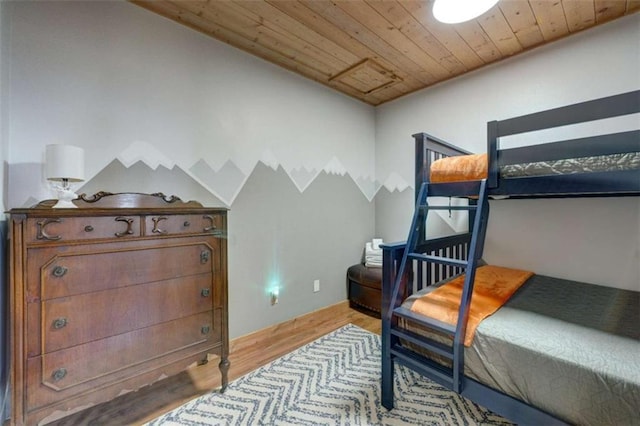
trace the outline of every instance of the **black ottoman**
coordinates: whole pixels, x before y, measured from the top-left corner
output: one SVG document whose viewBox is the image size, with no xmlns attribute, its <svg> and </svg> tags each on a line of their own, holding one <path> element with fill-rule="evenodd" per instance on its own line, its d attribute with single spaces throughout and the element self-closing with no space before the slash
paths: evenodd
<svg viewBox="0 0 640 426">
<path fill-rule="evenodd" d="M 376 317 L 380 318 L 382 295 L 382 267 L 367 267 L 363 264 L 357 264 L 348 268 L 347 273 L 348 296 L 351 307 L 356 308 Z"/>
</svg>

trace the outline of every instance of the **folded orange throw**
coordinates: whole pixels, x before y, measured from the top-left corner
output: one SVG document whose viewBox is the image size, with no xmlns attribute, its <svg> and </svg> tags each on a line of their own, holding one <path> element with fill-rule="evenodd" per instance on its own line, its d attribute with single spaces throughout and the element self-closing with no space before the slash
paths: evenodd
<svg viewBox="0 0 640 426">
<path fill-rule="evenodd" d="M 437 160 L 431 164 L 430 171 L 430 182 L 435 183 L 478 180 L 487 178 L 488 170 L 488 166 L 487 153 L 483 154 L 477 154 L 447 157 Z"/>
<path fill-rule="evenodd" d="M 488 265 L 477 268 L 474 283 L 474 289 L 472 297 L 464 342 L 464 346 L 470 346 L 474 336 L 476 328 L 483 319 L 491 315 L 507 301 L 523 283 L 534 274 L 532 272 Z M 463 289 L 465 276 L 461 275 L 444 285 L 414 301 L 411 310 L 422 315 L 453 325 L 457 324 L 458 312 Z"/>
</svg>

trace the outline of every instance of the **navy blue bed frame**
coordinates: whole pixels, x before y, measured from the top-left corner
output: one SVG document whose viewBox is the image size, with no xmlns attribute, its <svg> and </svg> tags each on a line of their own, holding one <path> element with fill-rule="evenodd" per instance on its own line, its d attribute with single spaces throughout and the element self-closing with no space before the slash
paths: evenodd
<svg viewBox="0 0 640 426">
<path fill-rule="evenodd" d="M 415 168 L 416 210 L 407 241 L 383 245 L 382 324 L 382 404 L 388 409 L 393 409 L 393 363 L 402 364 L 492 411 L 520 424 L 544 425 L 565 424 L 563 421 L 528 404 L 478 382 L 464 375 L 464 351 L 460 340 L 465 331 L 477 260 L 481 258 L 488 215 L 488 196 L 507 196 L 516 198 L 586 197 L 595 196 L 640 196 L 640 170 L 631 170 L 506 178 L 500 177 L 499 168 L 504 165 L 633 152 L 640 152 L 640 130 L 588 137 L 510 149 L 499 149 L 500 137 L 614 117 L 640 113 L 640 90 L 499 121 L 492 121 L 487 124 L 488 176 L 484 181 L 429 184 L 429 169 L 432 162 L 443 157 L 470 154 L 464 150 L 425 133 L 415 134 Z M 405 298 L 425 287 L 461 273 L 465 269 L 469 277 L 466 281 L 456 328 L 406 312 L 400 305 Z M 426 239 L 424 226 L 427 210 L 445 208 L 428 206 L 427 196 L 468 196 L 479 195 L 477 205 L 470 212 L 470 232 L 434 239 Z M 453 347 L 445 347 L 404 328 L 399 318 L 449 333 L 454 339 Z M 423 354 L 412 351 L 401 340 L 420 345 L 437 354 L 449 355 L 453 362 L 449 370 Z"/>
</svg>

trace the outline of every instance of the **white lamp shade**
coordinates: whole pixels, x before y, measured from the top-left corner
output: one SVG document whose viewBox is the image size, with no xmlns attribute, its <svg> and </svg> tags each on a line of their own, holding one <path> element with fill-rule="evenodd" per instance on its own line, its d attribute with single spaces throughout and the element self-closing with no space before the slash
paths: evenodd
<svg viewBox="0 0 640 426">
<path fill-rule="evenodd" d="M 478 17 L 493 7 L 500 0 L 435 0 L 433 7 L 433 15 L 438 21 L 449 24 L 454 24 L 464 22 Z"/>
<path fill-rule="evenodd" d="M 61 181 L 66 179 L 70 182 L 79 182 L 84 181 L 84 149 L 70 145 L 54 145 L 46 145 L 46 178 L 49 180 Z"/>
</svg>

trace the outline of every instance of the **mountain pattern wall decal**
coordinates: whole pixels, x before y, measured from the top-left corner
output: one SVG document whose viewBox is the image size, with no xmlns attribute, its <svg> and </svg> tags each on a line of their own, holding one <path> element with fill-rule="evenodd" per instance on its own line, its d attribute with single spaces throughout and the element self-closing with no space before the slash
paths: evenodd
<svg viewBox="0 0 640 426">
<path fill-rule="evenodd" d="M 323 170 L 327 174 L 343 176 L 347 175 L 352 178 L 368 201 L 372 201 L 381 186 L 379 182 L 368 176 L 353 176 L 339 159 L 335 156 L 329 159 L 323 168 L 318 169 L 305 166 L 285 167 L 276 157 L 271 150 L 266 149 L 258 160 L 246 174 L 232 159 L 227 159 L 221 168 L 215 169 L 204 159 L 200 159 L 187 169 L 181 168 L 215 196 L 224 202 L 227 206 L 231 206 L 257 164 L 262 163 L 276 171 L 281 166 L 300 192 L 304 192 Z M 118 158 L 123 165 L 129 167 L 139 162 L 143 162 L 154 170 L 159 166 L 163 166 L 169 169 L 179 166 L 160 150 L 145 142 L 136 141 L 119 154 Z M 398 176 L 392 177 L 393 187 L 401 191 L 410 186 Z"/>
</svg>

